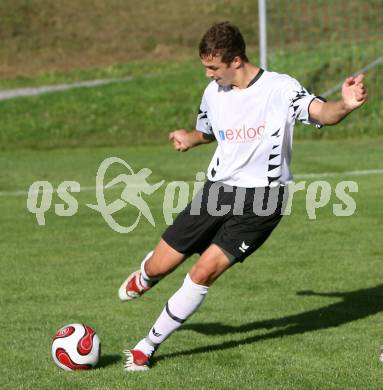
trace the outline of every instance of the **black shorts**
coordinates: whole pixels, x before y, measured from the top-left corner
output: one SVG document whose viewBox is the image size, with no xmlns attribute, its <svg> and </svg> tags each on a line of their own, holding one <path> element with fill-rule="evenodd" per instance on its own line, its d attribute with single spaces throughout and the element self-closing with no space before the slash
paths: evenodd
<svg viewBox="0 0 383 390">
<path fill-rule="evenodd" d="M 188 206 L 178 215 L 173 224 L 167 228 L 162 237 L 170 246 L 179 252 L 189 255 L 203 252 L 213 243 L 219 246 L 227 255 L 231 262 L 241 262 L 263 244 L 282 218 L 283 207 L 288 199 L 287 187 L 278 187 L 246 188 L 229 186 L 218 182 L 207 181 L 202 189 Z"/>
</svg>

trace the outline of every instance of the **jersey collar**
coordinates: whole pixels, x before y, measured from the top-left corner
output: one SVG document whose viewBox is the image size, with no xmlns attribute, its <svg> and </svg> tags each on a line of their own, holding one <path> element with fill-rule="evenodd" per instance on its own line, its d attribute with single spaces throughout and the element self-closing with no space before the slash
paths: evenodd
<svg viewBox="0 0 383 390">
<path fill-rule="evenodd" d="M 264 69 L 260 68 L 258 72 L 255 76 L 249 83 L 246 88 L 248 88 L 257 82 L 264 72 Z"/>
</svg>

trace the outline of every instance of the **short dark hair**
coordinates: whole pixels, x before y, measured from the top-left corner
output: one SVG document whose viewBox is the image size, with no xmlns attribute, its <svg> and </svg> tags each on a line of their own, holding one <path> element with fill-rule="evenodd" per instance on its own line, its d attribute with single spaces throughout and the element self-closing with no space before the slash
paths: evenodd
<svg viewBox="0 0 383 390">
<path fill-rule="evenodd" d="M 199 54 L 200 58 L 211 56 L 221 56 L 224 63 L 228 64 L 232 62 L 237 55 L 245 62 L 249 62 L 248 58 L 246 55 L 246 45 L 243 37 L 238 27 L 232 24 L 228 21 L 217 23 L 212 25 L 204 35 L 201 40 L 199 46 Z"/>
</svg>

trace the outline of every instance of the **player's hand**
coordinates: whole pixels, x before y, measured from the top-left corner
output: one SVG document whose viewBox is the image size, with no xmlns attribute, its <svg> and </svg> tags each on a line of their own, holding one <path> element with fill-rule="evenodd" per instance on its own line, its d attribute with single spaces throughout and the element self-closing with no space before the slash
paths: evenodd
<svg viewBox="0 0 383 390">
<path fill-rule="evenodd" d="M 342 98 L 345 106 L 348 111 L 352 111 L 362 105 L 367 99 L 367 92 L 363 83 L 364 75 L 360 74 L 355 77 L 350 77 L 346 79 L 342 86 Z"/>
<path fill-rule="evenodd" d="M 169 134 L 169 140 L 173 142 L 174 148 L 178 151 L 184 152 L 191 148 L 193 146 L 192 145 L 189 132 L 183 129 L 179 129 L 174 131 Z"/>
</svg>

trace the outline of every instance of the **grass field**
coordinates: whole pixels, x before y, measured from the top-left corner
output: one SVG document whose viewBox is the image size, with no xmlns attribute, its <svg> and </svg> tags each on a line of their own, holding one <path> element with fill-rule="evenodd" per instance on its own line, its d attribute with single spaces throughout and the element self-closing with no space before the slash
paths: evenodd
<svg viewBox="0 0 383 390">
<path fill-rule="evenodd" d="M 147 198 L 157 223 L 155 229 L 144 220 L 132 233 L 121 235 L 111 230 L 97 213 L 84 205 L 95 202 L 95 193 L 90 190 L 75 195 L 79 203 L 79 213 L 69 218 L 55 216 L 53 205 L 46 215 L 46 226 L 38 226 L 35 217 L 26 210 L 26 195 L 13 191 L 26 190 L 34 180 L 50 180 L 56 188 L 62 180 L 77 180 L 84 187 L 93 186 L 98 165 L 106 157 L 117 156 L 126 160 L 136 171 L 143 167 L 152 168 L 151 184 L 161 179 L 193 181 L 197 171 L 205 169 L 214 146 L 208 145 L 183 154 L 172 152 L 170 146 L 140 146 L 121 148 L 88 148 L 41 150 L 4 150 L 0 156 L 0 211 L 2 216 L 0 288 L 1 292 L 0 387 L 14 389 L 114 389 L 122 388 L 199 389 L 207 388 L 222 389 L 254 388 L 261 389 L 382 389 L 383 367 L 378 361 L 378 348 L 383 342 L 382 226 L 383 220 L 382 175 L 353 176 L 340 173 L 352 170 L 381 169 L 381 138 L 327 141 L 300 141 L 295 144 L 294 173 L 340 172 L 338 176 L 327 178 L 334 189 L 339 180 L 355 180 L 360 192 L 352 194 L 357 204 L 357 212 L 351 217 L 334 217 L 331 204 L 340 202 L 333 196 L 329 205 L 317 211 L 317 220 L 308 220 L 305 208 L 305 192 L 298 192 L 294 198 L 292 215 L 285 218 L 264 247 L 240 265 L 235 266 L 211 288 L 207 299 L 199 311 L 161 347 L 156 356 L 154 368 L 150 372 L 127 374 L 122 369 L 122 351 L 144 336 L 171 293 L 178 288 L 194 259 L 189 260 L 139 301 L 122 304 L 117 299 L 117 288 L 128 273 L 137 268 L 141 257 L 156 243 L 165 226 L 162 214 L 163 189 Z M 58 328 L 69 322 L 84 322 L 94 327 L 101 338 L 103 354 L 99 368 L 89 372 L 66 373 L 55 366 L 50 355 L 51 339 Z M 115 199 L 121 194 L 117 188 L 108 194 Z M 60 202 L 55 194 L 52 203 Z M 120 222 L 129 217 L 120 215 Z"/>
<path fill-rule="evenodd" d="M 306 190 L 295 193 L 291 216 L 286 216 L 266 244 L 242 265 L 236 265 L 212 287 L 202 308 L 158 350 L 150 373 L 124 373 L 122 350 L 132 346 L 147 333 L 166 301 L 179 286 L 196 257 L 189 260 L 138 301 L 121 304 L 116 292 L 123 279 L 139 265 L 144 254 L 155 245 L 166 226 L 163 213 L 164 187 L 146 198 L 156 221 L 154 228 L 144 218 L 133 232 L 122 236 L 111 229 L 99 214 L 85 205 L 96 203 L 94 186 L 97 169 L 105 157 L 120 156 L 136 171 L 147 166 L 153 171 L 148 182 L 186 180 L 191 187 L 197 172 L 205 170 L 215 147 L 209 144 L 186 153 L 175 153 L 167 143 L 167 132 L 180 127 L 192 128 L 206 81 L 195 48 L 203 30 L 214 21 L 229 19 L 240 25 L 249 44 L 249 53 L 254 64 L 258 62 L 256 9 L 257 3 L 249 0 L 183 1 L 176 0 L 135 2 L 131 8 L 122 0 L 96 0 L 57 2 L 50 0 L 5 0 L 1 2 L 0 90 L 104 78 L 132 76 L 132 81 L 93 88 L 84 88 L 0 102 L 0 213 L 1 217 L 0 264 L 0 389 L 180 389 L 383 389 L 383 366 L 378 360 L 378 349 L 383 343 L 383 306 L 382 229 L 383 223 L 382 176 L 382 64 L 367 73 L 366 84 L 370 92 L 369 102 L 336 127 L 297 126 L 293 167 L 296 174 L 317 173 L 306 181 L 306 187 L 316 180 L 329 180 L 333 193 L 328 205 L 316 211 L 317 220 L 309 220 L 306 211 Z M 332 2 L 325 0 L 307 2 L 268 0 L 269 19 L 270 69 L 292 75 L 318 95 L 381 55 L 381 0 L 372 0 L 362 11 L 358 0 Z M 102 341 L 102 357 L 97 369 L 86 372 L 66 373 L 55 366 L 50 354 L 52 338 L 58 328 L 72 322 L 84 322 L 95 328 Z M 39 226 L 34 215 L 27 210 L 27 190 L 36 180 L 48 180 L 56 188 L 64 179 L 81 183 L 81 192 L 74 195 L 80 207 L 73 217 L 58 217 L 54 205 L 62 202 L 55 193 L 44 226 Z M 351 217 L 334 217 L 332 204 L 341 203 L 333 191 L 340 180 L 356 181 L 359 191 L 351 194 L 358 207 Z M 115 216 L 121 224 L 131 224 L 136 216 L 134 209 L 128 207 Z M 107 191 L 108 201 L 119 199 L 121 187 Z M 365 175 L 349 171 L 376 170 Z"/>
<path fill-rule="evenodd" d="M 201 0 L 170 0 L 135 2 L 116 0 L 86 0 L 80 1 L 68 0 L 64 3 L 52 0 L 1 0 L 0 5 L 0 35 L 2 42 L 0 49 L 0 78 L 34 75 L 49 71 L 60 70 L 67 71 L 81 68 L 104 67 L 139 60 L 167 59 L 177 61 L 186 56 L 195 55 L 197 43 L 206 28 L 215 21 L 230 20 L 240 26 L 253 53 L 258 44 L 258 4 L 252 0 L 213 0 L 208 2 Z M 364 54 L 364 42 L 382 38 L 382 4 L 380 0 L 369 0 L 368 7 L 361 7 L 360 0 L 311 0 L 304 2 L 300 0 L 268 0 L 268 41 L 271 48 L 281 47 L 292 52 L 301 50 L 302 42 L 315 48 L 320 42 L 329 50 L 331 45 L 343 41 L 354 42 L 358 57 L 370 58 Z M 328 51 L 325 58 L 330 58 L 338 52 Z"/>
<path fill-rule="evenodd" d="M 169 131 L 180 126 L 191 129 L 195 124 L 195 117 L 202 93 L 207 83 L 203 69 L 198 58 L 168 64 L 144 62 L 139 65 L 133 64 L 107 69 L 97 69 L 85 71 L 78 71 L 71 74 L 52 74 L 51 77 L 37 79 L 33 83 L 59 83 L 65 81 L 126 76 L 134 77 L 130 82 L 112 84 L 100 87 L 75 89 L 61 93 L 50 93 L 38 96 L 3 101 L 0 105 L 0 150 L 27 148 L 48 149 L 62 147 L 125 146 L 162 144 Z M 296 138 L 336 138 L 376 136 L 382 134 L 383 119 L 383 104 L 378 95 L 371 92 L 369 102 L 347 119 L 339 127 L 325 127 L 319 131 L 313 127 L 297 126 Z M 312 52 L 308 50 L 295 58 L 302 65 L 298 67 L 295 62 L 281 54 L 272 61 L 278 62 L 277 71 L 291 74 L 318 95 L 333 85 L 324 81 L 320 69 L 326 64 L 319 61 L 320 56 L 311 56 Z M 383 80 L 380 66 L 367 73 L 366 82 L 368 90 L 377 91 Z M 327 68 L 329 80 L 344 77 L 349 73 L 341 67 L 342 55 Z M 371 52 L 378 49 L 379 41 L 367 47 Z M 345 59 L 350 53 L 341 46 L 340 50 Z M 312 73 L 306 73 L 305 69 L 313 69 Z"/>
</svg>

